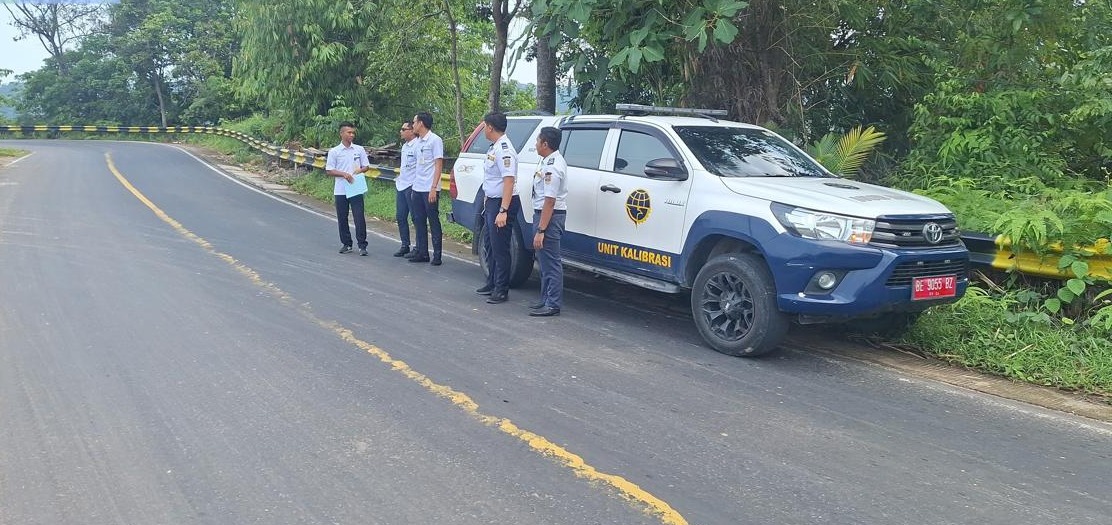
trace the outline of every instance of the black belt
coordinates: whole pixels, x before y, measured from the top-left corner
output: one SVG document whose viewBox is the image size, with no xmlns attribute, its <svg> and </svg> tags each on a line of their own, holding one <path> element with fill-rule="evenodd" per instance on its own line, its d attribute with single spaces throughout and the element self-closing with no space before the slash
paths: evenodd
<svg viewBox="0 0 1112 525">
<path fill-rule="evenodd" d="M 553 214 L 556 215 L 562 215 L 566 214 L 566 210 L 552 210 Z M 538 209 L 533 210 L 537 213 L 540 213 L 544 210 Z"/>
</svg>

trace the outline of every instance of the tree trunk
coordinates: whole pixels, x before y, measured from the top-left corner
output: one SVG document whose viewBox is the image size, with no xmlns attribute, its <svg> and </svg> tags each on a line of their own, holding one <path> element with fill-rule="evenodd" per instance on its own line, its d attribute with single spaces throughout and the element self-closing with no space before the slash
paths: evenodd
<svg viewBox="0 0 1112 525">
<path fill-rule="evenodd" d="M 493 61 L 490 71 L 490 81 L 488 99 L 488 112 L 494 112 L 500 111 L 501 79 L 505 58 L 506 48 L 508 44 L 508 28 L 509 22 L 502 7 L 506 0 L 496 1 L 492 2 L 495 31 L 495 38 L 493 54 Z"/>
<path fill-rule="evenodd" d="M 508 33 L 509 25 L 521 6 L 521 0 L 515 0 L 512 10 L 509 5 L 509 0 L 491 0 L 492 14 L 495 30 L 494 55 L 491 70 L 490 89 L 488 101 L 489 111 L 496 112 L 501 110 L 500 96 L 501 92 L 501 77 L 504 66 L 506 51 L 508 44 Z"/>
<path fill-rule="evenodd" d="M 158 102 L 161 119 L 161 123 L 162 127 L 168 127 L 165 102 L 159 75 L 156 74 L 152 76 L 153 84 Z"/>
<path fill-rule="evenodd" d="M 556 114 L 556 50 L 550 45 L 551 34 L 537 34 L 535 38 L 536 42 L 537 77 L 537 109 L 552 114 Z M 544 27 L 543 21 L 537 26 Z"/>
<path fill-rule="evenodd" d="M 796 62 L 791 55 L 793 44 L 792 35 L 786 32 L 785 14 L 779 3 L 772 0 L 752 0 L 748 8 L 734 19 L 740 30 L 740 36 L 731 45 L 710 47 L 692 63 L 692 78 L 702 79 L 688 94 L 686 102 L 694 106 L 728 110 L 731 119 L 763 125 L 770 123 L 787 127 L 792 127 L 791 115 L 784 113 L 784 108 L 799 106 L 800 89 L 796 74 Z"/>
<path fill-rule="evenodd" d="M 459 71 L 458 48 L 458 27 L 449 2 L 445 0 L 444 5 L 447 18 L 448 16 L 450 34 L 452 74 L 454 85 L 455 107 L 455 120 L 461 149 L 466 138 L 464 124 L 462 90 L 461 81 Z"/>
</svg>

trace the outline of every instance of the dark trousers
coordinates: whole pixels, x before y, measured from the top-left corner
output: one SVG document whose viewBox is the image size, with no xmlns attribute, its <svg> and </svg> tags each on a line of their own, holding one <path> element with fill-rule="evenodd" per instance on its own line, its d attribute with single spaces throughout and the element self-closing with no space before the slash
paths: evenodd
<svg viewBox="0 0 1112 525">
<path fill-rule="evenodd" d="M 489 236 L 490 252 L 488 261 L 490 276 L 488 280 L 493 286 L 493 294 L 508 293 L 510 274 L 511 252 L 513 231 L 511 225 L 517 215 L 520 204 L 519 197 L 514 195 L 508 208 L 506 226 L 500 228 L 496 226 L 495 221 L 500 208 L 504 206 L 501 197 L 487 198 L 485 201 L 484 210 L 485 232 Z"/>
<path fill-rule="evenodd" d="M 442 230 L 439 212 L 439 199 L 434 203 L 428 203 L 429 192 L 410 190 L 410 211 L 412 215 L 416 234 L 415 249 L 418 256 L 427 256 L 429 248 L 429 238 L 431 233 L 433 257 L 440 258 L 442 251 Z"/>
<path fill-rule="evenodd" d="M 410 231 L 409 227 L 410 207 L 409 203 L 411 188 L 396 191 L 396 221 L 398 226 L 399 238 L 403 247 L 410 248 Z"/>
<path fill-rule="evenodd" d="M 349 198 L 345 195 L 335 195 L 335 204 L 340 240 L 344 246 L 353 246 L 349 223 L 349 210 L 354 217 L 356 236 L 356 240 L 360 249 L 367 248 L 366 221 L 364 211 L 364 196 L 360 195 Z"/>
<path fill-rule="evenodd" d="M 546 229 L 542 248 L 536 251 L 536 257 L 539 263 L 541 278 L 541 302 L 548 307 L 558 309 L 562 308 L 563 272 L 561 253 L 561 240 L 565 229 L 566 213 L 562 210 L 555 210 Z M 533 217 L 534 233 L 540 222 L 541 210 L 535 210 Z"/>
</svg>

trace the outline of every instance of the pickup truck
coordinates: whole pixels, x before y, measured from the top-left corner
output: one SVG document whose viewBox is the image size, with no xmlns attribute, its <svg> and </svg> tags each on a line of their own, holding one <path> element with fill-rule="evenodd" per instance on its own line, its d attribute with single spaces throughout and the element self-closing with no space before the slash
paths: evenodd
<svg viewBox="0 0 1112 525">
<path fill-rule="evenodd" d="M 568 164 L 568 213 L 562 254 L 565 265 L 664 293 L 689 293 L 693 319 L 704 341 L 717 351 L 734 356 L 758 356 L 778 348 L 793 321 L 808 324 L 864 319 L 882 323 L 901 323 L 930 306 L 959 300 L 968 285 L 969 254 L 961 240 L 954 214 L 939 203 L 923 196 L 835 176 L 786 139 L 755 125 L 720 120 L 709 110 L 618 105 L 630 114 L 557 116 L 510 116 L 506 134 L 519 151 L 518 193 L 528 196 L 532 175 L 541 159 L 534 148 L 538 131 L 546 125 L 562 129 L 561 151 Z M 451 171 L 452 220 L 473 231 L 475 253 L 487 241 L 481 216 L 483 164 L 489 144 L 479 126 L 466 142 Z M 510 286 L 521 286 L 533 271 L 531 211 L 510 219 L 514 229 Z"/>
</svg>

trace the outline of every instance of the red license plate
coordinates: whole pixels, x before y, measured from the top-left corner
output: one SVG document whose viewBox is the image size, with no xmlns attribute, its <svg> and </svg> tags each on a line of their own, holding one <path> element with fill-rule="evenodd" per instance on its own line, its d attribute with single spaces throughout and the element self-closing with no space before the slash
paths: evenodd
<svg viewBox="0 0 1112 525">
<path fill-rule="evenodd" d="M 914 278 L 912 284 L 912 300 L 923 300 L 941 298 L 954 297 L 956 293 L 957 276 L 953 275 L 947 276 L 923 277 Z"/>
</svg>

